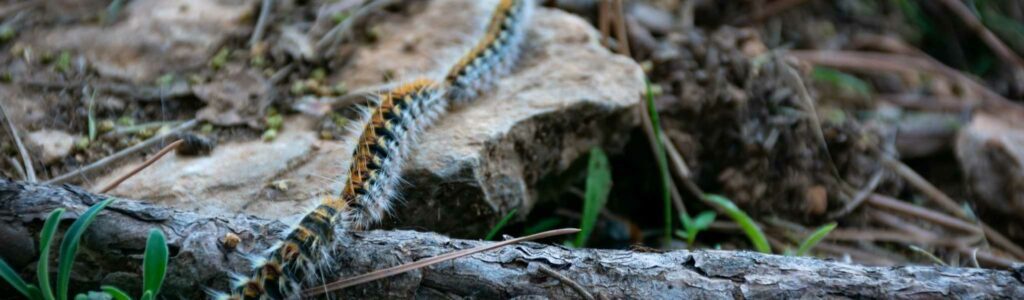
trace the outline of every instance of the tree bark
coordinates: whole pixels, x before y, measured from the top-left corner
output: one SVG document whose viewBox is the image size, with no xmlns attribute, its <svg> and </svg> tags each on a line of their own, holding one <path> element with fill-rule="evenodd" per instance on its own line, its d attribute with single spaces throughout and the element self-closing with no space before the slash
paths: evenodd
<svg viewBox="0 0 1024 300">
<path fill-rule="evenodd" d="M 596 298 L 686 299 L 691 298 L 737 299 L 742 298 L 770 299 L 808 297 L 815 298 L 989 298 L 1024 299 L 1024 266 L 1003 270 L 920 266 L 872 267 L 808 258 L 730 251 L 691 251 L 651 252 L 570 248 L 525 242 L 343 290 L 337 295 L 346 298 L 502 298 L 537 296 L 559 299 L 582 299 L 582 292 L 540 270 L 543 265 L 570 279 Z M 245 273 L 248 263 L 244 255 L 259 253 L 288 227 L 284 223 L 245 215 L 225 216 L 205 216 L 122 198 L 114 203 L 88 228 L 73 270 L 72 285 L 76 290 L 95 289 L 101 284 L 113 284 L 131 292 L 140 290 L 141 258 L 149 228 L 160 228 L 167 236 L 172 256 L 162 294 L 170 298 L 203 299 L 205 288 L 225 290 L 229 272 Z M 34 280 L 38 230 L 49 211 L 59 207 L 68 208 L 67 219 L 105 198 L 70 185 L 54 186 L 0 180 L 0 255 L 26 278 Z M 369 231 L 342 236 L 335 262 L 324 271 L 325 282 L 482 244 L 486 242 L 451 239 L 437 234 L 408 231 Z M 232 248 L 222 242 L 230 232 L 242 241 Z M 9 286 L 0 285 L 0 294 L 14 295 Z"/>
</svg>

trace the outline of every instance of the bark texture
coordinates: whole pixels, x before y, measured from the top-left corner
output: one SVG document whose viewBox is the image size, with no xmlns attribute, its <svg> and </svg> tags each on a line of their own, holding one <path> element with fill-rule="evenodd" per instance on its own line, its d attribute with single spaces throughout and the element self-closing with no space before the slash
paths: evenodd
<svg viewBox="0 0 1024 300">
<path fill-rule="evenodd" d="M 573 249 L 535 243 L 525 243 L 444 263 L 425 269 L 344 290 L 338 296 L 365 298 L 518 298 L 537 296 L 558 299 L 583 298 L 575 289 L 538 270 L 542 264 L 575 281 L 597 298 L 698 299 L 859 298 L 911 298 L 1024 299 L 1024 266 L 1006 270 L 914 266 L 892 267 L 869 267 L 824 260 L 728 251 L 676 251 L 660 253 L 615 250 Z M 287 226 L 281 222 L 240 215 L 211 218 L 132 200 L 118 200 L 100 215 L 86 233 L 73 273 L 73 287 L 96 287 L 100 284 L 112 284 L 134 292 L 140 285 L 141 257 L 147 232 L 151 228 L 161 228 L 167 235 L 172 257 L 164 290 L 164 296 L 196 299 L 204 297 L 202 288 L 223 289 L 227 283 L 227 272 L 246 270 L 244 254 L 265 248 Z M 25 276 L 34 274 L 35 240 L 44 218 L 53 209 L 66 206 L 69 219 L 104 198 L 73 186 L 50 186 L 0 180 L 0 255 Z M 348 276 L 479 245 L 487 242 L 451 239 L 437 234 L 408 231 L 367 231 L 343 237 L 336 264 L 324 272 L 327 279 Z M 233 248 L 223 242 L 230 232 L 242 241 Z M 12 296 L 13 291 L 0 291 Z"/>
</svg>

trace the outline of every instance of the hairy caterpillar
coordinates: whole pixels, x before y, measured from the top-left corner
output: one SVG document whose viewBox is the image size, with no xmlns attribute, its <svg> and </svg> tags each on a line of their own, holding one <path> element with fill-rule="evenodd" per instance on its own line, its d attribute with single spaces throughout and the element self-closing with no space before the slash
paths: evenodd
<svg viewBox="0 0 1024 300">
<path fill-rule="evenodd" d="M 484 35 L 473 48 L 458 61 L 450 70 L 444 81 L 449 85 L 448 96 L 451 100 L 461 103 L 475 98 L 480 91 L 490 88 L 496 78 L 509 72 L 518 59 L 526 32 L 525 28 L 533 11 L 533 0 L 501 0 L 492 15 Z"/>
<path fill-rule="evenodd" d="M 467 101 L 475 97 L 478 92 L 490 86 L 494 78 L 509 71 L 519 53 L 518 47 L 522 43 L 525 25 L 533 0 L 501 0 L 492 16 L 485 35 L 478 44 L 452 67 L 442 84 L 426 79 L 415 80 L 379 94 L 372 108 L 365 111 L 363 120 L 354 131 L 359 134 L 349 167 L 348 175 L 341 189 L 334 195 L 323 198 L 320 204 L 297 224 L 282 241 L 270 248 L 264 256 L 253 259 L 253 276 L 233 276 L 231 294 L 214 295 L 219 299 L 298 299 L 302 282 L 313 282 L 321 265 L 332 263 L 331 250 L 336 236 L 347 230 L 364 228 L 381 219 L 391 209 L 391 201 L 396 195 L 403 160 L 421 132 L 446 111 L 451 101 Z"/>
</svg>

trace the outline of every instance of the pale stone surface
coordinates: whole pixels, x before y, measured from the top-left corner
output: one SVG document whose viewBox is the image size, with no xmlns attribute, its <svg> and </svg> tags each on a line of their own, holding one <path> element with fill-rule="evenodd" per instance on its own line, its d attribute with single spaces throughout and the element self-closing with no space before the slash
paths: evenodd
<svg viewBox="0 0 1024 300">
<path fill-rule="evenodd" d="M 173 207 L 192 210 L 205 215 L 229 215 L 241 212 L 252 212 L 266 218 L 284 218 L 305 212 L 313 202 L 317 193 L 332 183 L 328 175 L 341 173 L 342 166 L 333 160 L 340 156 L 345 156 L 338 143 L 319 141 L 313 129 L 313 121 L 299 117 L 286 119 L 283 129 L 276 139 L 268 142 L 258 140 L 220 145 L 208 156 L 198 157 L 184 157 L 171 153 L 111 191 L 111 194 L 128 197 L 138 197 Z M 136 167 L 140 163 L 134 163 L 123 167 L 95 181 L 93 189 L 104 186 Z"/>
<path fill-rule="evenodd" d="M 75 141 L 75 137 L 63 131 L 55 130 L 41 130 L 26 134 L 26 145 L 33 152 L 32 154 L 35 158 L 40 160 L 43 164 L 50 164 L 67 156 L 73 149 Z"/>
<path fill-rule="evenodd" d="M 176 72 L 203 66 L 227 38 L 248 32 L 251 27 L 246 20 L 254 14 L 258 1 L 252 0 L 139 0 L 127 2 L 118 22 L 108 27 L 99 25 L 63 27 L 56 27 L 44 32 L 28 35 L 34 44 L 50 50 L 69 50 L 74 54 L 83 54 L 92 66 L 103 76 L 136 82 L 149 82 L 165 73 Z"/>
<path fill-rule="evenodd" d="M 540 8 L 536 11 L 522 61 L 513 73 L 498 81 L 495 89 L 466 106 L 453 109 L 423 135 L 405 167 L 403 198 L 397 212 L 388 222 L 462 236 L 477 236 L 514 208 L 525 216 L 538 199 L 537 184 L 543 178 L 556 177 L 596 145 L 611 149 L 621 147 L 638 121 L 636 110 L 643 87 L 642 70 L 630 59 L 612 54 L 597 43 L 597 32 L 583 20 L 567 13 Z M 289 119 L 280 138 L 268 144 L 259 141 L 222 145 L 209 158 L 166 158 L 116 190 L 121 195 L 167 202 L 179 207 L 194 207 L 198 211 L 231 213 L 243 211 L 266 217 L 292 217 L 315 203 L 315 194 L 334 189 L 351 155 L 342 142 L 316 141 L 313 125 Z M 468 49 L 479 34 L 495 1 L 440 0 L 427 3 L 422 11 L 400 21 L 382 23 L 378 43 L 357 49 L 354 62 L 344 69 L 338 77 L 355 89 L 380 85 L 386 73 L 395 71 L 399 78 L 413 78 L 423 74 L 437 78 L 451 61 L 439 58 L 455 57 Z M 285 192 L 274 187 L 286 182 Z M 201 199 L 205 203 L 187 203 Z"/>
</svg>

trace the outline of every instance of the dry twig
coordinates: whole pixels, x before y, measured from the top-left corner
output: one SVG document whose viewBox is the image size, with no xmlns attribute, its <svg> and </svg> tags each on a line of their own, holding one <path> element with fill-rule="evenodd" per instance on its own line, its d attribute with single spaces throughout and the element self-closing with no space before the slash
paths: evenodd
<svg viewBox="0 0 1024 300">
<path fill-rule="evenodd" d="M 843 208 L 828 215 L 827 218 L 834 220 L 845 216 L 860 206 L 864 201 L 877 187 L 880 184 L 882 176 L 884 175 L 883 171 L 879 170 L 870 178 L 868 183 L 860 190 L 852 198 Z"/>
<path fill-rule="evenodd" d="M 152 137 L 147 140 L 118 152 L 79 169 L 49 180 L 43 183 L 50 184 L 57 184 L 66 182 L 72 178 L 89 174 L 103 167 L 120 160 L 128 156 L 162 142 L 167 138 L 172 136 L 180 132 L 191 129 L 198 124 L 198 120 L 190 120 L 178 126 L 163 134 Z"/>
<path fill-rule="evenodd" d="M 961 219 L 966 220 L 973 221 L 971 217 L 967 215 L 954 200 L 922 177 L 909 167 L 895 159 L 883 155 L 882 162 L 892 169 L 909 183 L 945 209 Z M 1024 259 L 1024 249 L 1017 245 L 1002 234 L 990 227 L 982 221 L 977 220 L 980 229 L 989 240 L 994 244 L 1010 252 L 1018 259 Z"/>
<path fill-rule="evenodd" d="M 2 104 L 0 104 L 0 112 L 8 126 L 8 128 L 22 158 L 26 177 L 29 182 L 37 182 L 36 176 L 32 161 L 13 123 Z"/>
<path fill-rule="evenodd" d="M 357 276 L 340 280 L 317 287 L 304 290 L 303 294 L 308 297 L 316 296 L 364 283 L 369 282 L 426 267 L 439 263 L 479 253 L 496 249 L 520 242 L 536 240 L 556 236 L 570 234 L 579 232 L 579 229 L 571 228 L 566 228 L 547 231 L 524 237 L 509 240 L 444 254 L 389 268 L 375 271 Z"/>
<path fill-rule="evenodd" d="M 982 104 L 986 109 L 1009 112 L 1024 116 L 1024 108 L 989 89 L 976 79 L 944 65 L 930 58 L 902 55 L 853 51 L 809 50 L 788 51 L 789 55 L 812 64 L 844 69 L 874 72 L 890 72 L 911 73 L 924 72 L 938 74 L 953 82 L 960 82 L 973 91 L 982 95 Z"/>
<path fill-rule="evenodd" d="M 262 0 L 261 8 L 259 16 L 253 32 L 248 43 L 249 47 L 253 47 L 262 40 L 264 34 L 268 23 L 270 12 L 274 5 L 274 0 Z"/>
<path fill-rule="evenodd" d="M 553 277 L 572 288 L 574 290 L 583 298 L 589 300 L 595 300 L 595 297 L 584 288 L 584 287 L 574 280 L 563 275 L 541 263 L 536 263 L 535 266 L 537 266 L 538 270 L 546 275 Z"/>
<path fill-rule="evenodd" d="M 185 141 L 180 139 L 166 146 L 157 153 L 154 156 L 147 160 L 141 165 L 132 170 L 126 174 L 115 180 L 99 191 L 99 193 L 105 193 L 115 188 L 124 181 L 130 178 L 149 166 L 158 160 L 171 151 L 175 149 Z"/>
<path fill-rule="evenodd" d="M 989 46 L 993 52 L 1003 60 L 1014 65 L 1020 70 L 1024 70 L 1024 60 L 1019 56 L 997 37 L 994 33 L 989 30 L 981 23 L 964 3 L 960 0 L 941 0 L 939 1 L 956 15 L 972 30 L 978 35 L 981 40 Z"/>
<path fill-rule="evenodd" d="M 327 32 L 324 36 L 319 39 L 315 45 L 316 56 L 322 58 L 327 56 L 325 54 L 327 49 L 334 47 L 339 43 L 343 42 L 350 38 L 355 24 L 367 17 L 371 13 L 384 7 L 402 0 L 375 0 L 358 9 L 350 16 Z"/>
<path fill-rule="evenodd" d="M 648 113 L 646 105 L 638 105 L 638 112 L 641 116 L 641 123 L 652 151 L 657 156 L 659 146 L 657 142 L 652 120 L 651 117 Z M 672 180 L 669 180 L 669 189 L 672 195 L 673 205 L 679 212 L 687 212 L 686 208 L 678 188 Z M 679 166 L 675 164 L 669 164 L 674 173 L 678 174 L 689 174 L 681 170 L 678 170 Z M 662 143 L 666 149 L 670 148 L 668 141 L 663 140 Z M 685 180 L 683 181 L 689 181 L 688 177 L 679 176 Z M 703 194 L 697 194 L 697 198 L 703 198 Z"/>
</svg>

